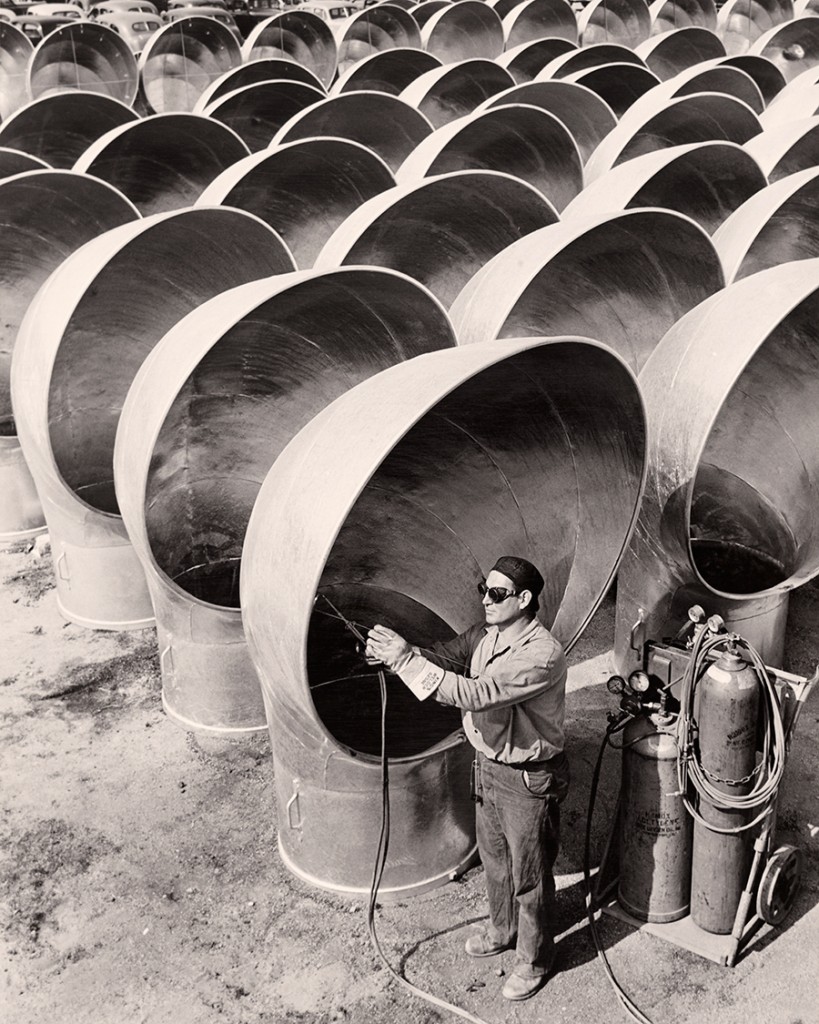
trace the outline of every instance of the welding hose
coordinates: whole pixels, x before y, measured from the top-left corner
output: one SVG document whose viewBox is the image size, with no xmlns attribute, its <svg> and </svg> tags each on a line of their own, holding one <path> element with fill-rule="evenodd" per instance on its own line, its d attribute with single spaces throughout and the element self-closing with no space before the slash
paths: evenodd
<svg viewBox="0 0 819 1024">
<path fill-rule="evenodd" d="M 640 1024 L 652 1024 L 651 1020 L 634 1002 L 620 985 L 608 960 L 597 926 L 596 913 L 597 909 L 592 891 L 591 876 L 591 832 L 597 793 L 604 755 L 608 745 L 615 749 L 623 749 L 611 743 L 611 737 L 625 727 L 627 717 L 621 716 L 609 725 L 600 748 L 591 781 L 584 845 L 583 871 L 586 890 L 586 902 L 588 923 L 598 958 L 621 1006 L 629 1016 Z"/>
<path fill-rule="evenodd" d="M 722 834 L 736 834 L 754 827 L 767 817 L 776 798 L 784 771 L 786 756 L 786 741 L 779 703 L 775 687 L 760 656 L 748 642 L 735 634 L 706 637 L 704 629 L 696 638 L 681 684 L 680 711 L 677 728 L 678 760 L 677 764 L 678 786 L 683 804 L 695 820 L 711 831 Z M 693 712 L 696 689 L 704 670 L 705 663 L 715 649 L 730 643 L 745 650 L 762 689 L 763 700 L 764 728 L 762 757 L 750 791 L 741 795 L 733 795 L 719 790 L 708 777 L 698 757 L 694 740 L 695 728 Z M 689 796 L 689 783 L 700 797 L 721 811 L 750 811 L 761 808 L 758 814 L 746 824 L 730 827 L 719 827 L 703 819 Z"/>
<path fill-rule="evenodd" d="M 465 1010 L 427 992 L 414 985 L 396 971 L 389 962 L 381 947 L 376 933 L 375 914 L 377 897 L 388 853 L 390 825 L 389 776 L 389 760 L 386 748 L 386 721 L 387 695 L 385 675 L 382 669 L 378 674 L 382 707 L 381 714 L 381 752 L 382 808 L 381 825 L 373 874 L 370 889 L 367 910 L 367 926 L 371 945 L 382 963 L 393 978 L 414 995 L 473 1024 L 489 1024 L 484 1020 Z"/>
</svg>

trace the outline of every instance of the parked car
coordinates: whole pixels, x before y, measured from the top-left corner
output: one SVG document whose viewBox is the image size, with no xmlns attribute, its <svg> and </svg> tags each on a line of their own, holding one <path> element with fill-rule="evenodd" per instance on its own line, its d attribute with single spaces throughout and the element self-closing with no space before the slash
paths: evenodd
<svg viewBox="0 0 819 1024">
<path fill-rule="evenodd" d="M 39 43 L 42 38 L 56 29 L 68 24 L 76 24 L 78 19 L 74 17 L 68 17 L 60 15 L 48 16 L 33 16 L 26 14 L 15 17 L 10 23 L 26 34 L 35 46 Z"/>
<path fill-rule="evenodd" d="M 192 17 L 201 17 L 210 18 L 219 22 L 229 29 L 241 45 L 244 40 L 233 16 L 222 7 L 206 6 L 189 7 L 170 9 L 163 15 L 164 22 L 169 23 Z"/>
<path fill-rule="evenodd" d="M 158 16 L 158 11 L 155 5 L 147 0 L 105 0 L 94 4 L 89 11 L 89 17 L 99 20 L 102 15 L 126 12 L 133 13 L 140 13 Z"/>
<path fill-rule="evenodd" d="M 135 54 L 140 54 L 148 40 L 155 32 L 162 28 L 163 24 L 158 15 L 152 15 L 142 12 L 118 11 L 114 13 L 101 15 L 97 20 L 98 24 L 106 26 L 121 36 Z"/>
<path fill-rule="evenodd" d="M 38 3 L 27 7 L 26 16 L 37 17 L 52 17 L 57 16 L 75 20 L 82 19 L 83 15 L 82 11 L 72 4 L 64 3 Z"/>
<path fill-rule="evenodd" d="M 167 12 L 196 7 L 201 7 L 220 8 L 227 11 L 227 5 L 225 0 L 168 0 L 167 7 Z"/>
<path fill-rule="evenodd" d="M 299 4 L 298 10 L 315 14 L 331 24 L 336 24 L 349 18 L 358 13 L 357 9 L 350 3 L 340 2 L 340 0 L 310 0 L 310 2 Z"/>
</svg>

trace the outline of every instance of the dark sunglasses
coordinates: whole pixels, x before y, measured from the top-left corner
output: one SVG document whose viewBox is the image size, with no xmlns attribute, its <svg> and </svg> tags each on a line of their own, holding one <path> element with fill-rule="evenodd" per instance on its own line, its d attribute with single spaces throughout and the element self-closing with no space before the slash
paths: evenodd
<svg viewBox="0 0 819 1024">
<path fill-rule="evenodd" d="M 513 596 L 517 596 L 517 592 L 501 587 L 487 587 L 485 583 L 480 583 L 477 587 L 479 593 L 482 598 L 487 595 L 492 603 L 501 603 Z"/>
</svg>

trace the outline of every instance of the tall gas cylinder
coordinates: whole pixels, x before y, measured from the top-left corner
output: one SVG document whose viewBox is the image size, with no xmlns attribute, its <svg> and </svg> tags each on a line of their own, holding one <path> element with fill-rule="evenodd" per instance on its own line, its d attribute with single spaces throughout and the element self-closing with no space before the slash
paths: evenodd
<svg viewBox="0 0 819 1024">
<path fill-rule="evenodd" d="M 678 790 L 675 719 L 654 714 L 637 716 L 628 723 L 623 734 L 623 764 L 621 798 L 618 900 L 623 909 L 639 920 L 659 923 L 677 920 L 688 914 L 690 886 L 692 819 L 683 806 Z"/>
<path fill-rule="evenodd" d="M 729 649 L 704 672 L 698 684 L 695 705 L 698 730 L 700 764 L 710 783 L 719 791 L 732 796 L 746 795 L 753 786 L 753 773 L 756 761 L 759 684 L 756 672 L 736 653 Z M 692 864 L 691 915 L 695 923 L 705 930 L 717 934 L 728 934 L 732 931 L 741 895 L 747 879 L 752 854 L 753 836 L 750 830 L 728 834 L 714 831 L 697 821 L 694 826 Z M 723 809 L 700 796 L 697 808 L 704 821 L 721 829 L 738 829 L 750 820 L 751 811 Z"/>
</svg>

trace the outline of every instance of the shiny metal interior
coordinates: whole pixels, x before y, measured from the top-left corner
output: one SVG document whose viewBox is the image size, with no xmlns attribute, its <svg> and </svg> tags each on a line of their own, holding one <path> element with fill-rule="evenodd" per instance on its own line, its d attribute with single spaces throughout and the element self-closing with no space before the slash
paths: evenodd
<svg viewBox="0 0 819 1024">
<path fill-rule="evenodd" d="M 68 90 L 88 91 L 105 95 L 131 105 L 136 97 L 139 80 L 136 58 L 127 42 L 109 27 L 89 21 L 80 20 L 64 25 L 47 34 L 37 46 L 28 64 L 27 84 L 30 96 L 34 98 Z"/>
<path fill-rule="evenodd" d="M 267 147 L 278 130 L 299 113 L 325 98 L 325 92 L 321 89 L 294 80 L 273 80 L 244 86 L 217 98 L 204 111 L 205 116 L 228 126 L 242 139 L 252 153 Z"/>
<path fill-rule="evenodd" d="M 0 120 L 4 121 L 28 101 L 27 85 L 27 67 L 33 51 L 33 45 L 26 35 L 16 26 L 4 21 L 0 21 Z"/>
<path fill-rule="evenodd" d="M 275 80 L 290 80 L 304 83 L 326 93 L 326 88 L 316 75 L 307 68 L 289 59 L 273 57 L 255 59 L 231 68 L 210 84 L 200 96 L 194 108 L 193 113 L 203 113 L 206 108 L 218 98 L 245 86 Z"/>
<path fill-rule="evenodd" d="M 749 74 L 755 81 L 767 105 L 774 99 L 786 84 L 784 76 L 778 67 L 766 57 L 750 54 L 722 57 L 719 62 L 725 65 L 739 68 Z"/>
<path fill-rule="evenodd" d="M 659 35 L 664 33 L 689 27 L 701 27 L 711 31 L 716 28 L 717 14 L 714 0 L 654 0 L 649 6 L 649 11 L 652 21 L 652 35 Z"/>
<path fill-rule="evenodd" d="M 717 59 L 726 55 L 723 43 L 715 33 L 707 28 L 693 24 L 689 26 L 675 29 L 667 25 L 661 34 L 654 34 L 638 46 L 636 52 L 661 81 L 671 78 L 683 70 L 708 60 Z M 673 0 L 667 0 L 667 6 L 675 6 Z M 708 0 L 714 13 L 713 0 Z"/>
<path fill-rule="evenodd" d="M 432 70 L 421 75 L 401 93 L 401 99 L 419 110 L 427 118 L 435 129 L 451 121 L 469 114 L 480 104 L 489 98 L 514 85 L 511 74 L 491 60 L 483 59 L 471 59 Z"/>
<path fill-rule="evenodd" d="M 288 246 L 298 267 L 304 269 L 312 266 L 320 250 L 335 229 L 364 202 L 395 185 L 395 179 L 386 164 L 371 150 L 355 142 L 329 137 L 297 141 L 240 160 L 220 174 L 201 195 L 197 205 L 220 205 L 236 207 L 261 218 L 280 234 Z"/>
<path fill-rule="evenodd" d="M 600 65 L 625 62 L 645 66 L 644 62 L 633 49 L 618 43 L 601 42 L 568 51 L 554 58 L 536 77 L 537 81 L 564 78 L 578 71 Z"/>
<path fill-rule="evenodd" d="M 666 149 L 634 158 L 607 172 L 588 186 L 563 212 L 563 219 L 579 219 L 630 208 L 654 207 L 675 211 L 693 219 L 711 236 L 746 200 L 767 187 L 767 180 L 755 160 L 740 146 L 727 142 L 704 142 Z"/>
<path fill-rule="evenodd" d="M 477 109 L 490 109 L 496 106 L 517 103 L 536 106 L 553 114 L 566 125 L 577 145 L 584 164 L 600 143 L 615 127 L 617 120 L 613 112 L 603 99 L 587 87 L 562 80 L 534 81 L 506 90 L 489 99 Z"/>
<path fill-rule="evenodd" d="M 357 91 L 328 98 L 311 106 L 285 124 L 271 141 L 271 148 L 290 142 L 322 136 L 330 136 L 360 143 L 375 152 L 395 172 L 407 156 L 432 130 L 432 126 L 425 116 L 401 98 L 374 91 Z"/>
<path fill-rule="evenodd" d="M 521 84 L 531 81 L 548 64 L 557 57 L 569 51 L 577 49 L 577 46 L 566 39 L 552 38 L 544 38 L 509 47 L 497 58 L 496 63 L 508 70 L 517 84 Z"/>
<path fill-rule="evenodd" d="M 421 34 L 417 23 L 407 11 L 386 2 L 377 4 L 362 10 L 348 19 L 341 21 L 335 32 L 338 49 L 338 70 L 341 75 L 358 61 L 375 54 L 395 48 L 421 48 Z"/>
<path fill-rule="evenodd" d="M 516 4 L 502 17 L 505 50 L 544 38 L 562 38 L 576 44 L 578 37 L 576 19 L 572 10 L 567 11 L 565 0 L 527 0 Z"/>
<path fill-rule="evenodd" d="M 32 101 L 0 124 L 0 146 L 19 150 L 41 159 L 54 168 L 70 169 L 94 141 L 111 130 L 138 120 L 138 115 L 131 108 L 119 101 L 102 95 L 72 91 L 53 95 Z"/>
<path fill-rule="evenodd" d="M 759 164 L 770 182 L 775 182 L 787 176 L 819 164 L 819 116 L 771 127 L 758 136 L 749 140 L 744 146 Z"/>
<path fill-rule="evenodd" d="M 444 65 L 480 58 L 491 60 L 504 51 L 504 34 L 501 18 L 483 0 L 460 0 L 434 13 L 421 27 L 421 42 L 422 48 L 438 57 Z"/>
<path fill-rule="evenodd" d="M 329 25 L 318 16 L 309 12 L 296 9 L 282 12 L 262 21 L 248 36 L 242 47 L 242 58 L 245 63 L 264 58 L 279 58 L 288 59 L 312 71 L 327 89 L 334 78 L 337 67 L 337 44 Z"/>
<path fill-rule="evenodd" d="M 632 49 L 651 35 L 651 17 L 645 0 L 591 0 L 577 16 L 580 45 L 584 47 L 600 43 L 610 42 L 619 43 Z"/>
<path fill-rule="evenodd" d="M 10 373 L 12 353 L 20 324 L 30 302 L 47 277 L 73 252 L 86 242 L 103 232 L 138 218 L 138 212 L 125 197 L 106 184 L 90 177 L 67 171 L 45 169 L 29 171 L 0 181 L 0 220 L 4 227 L 0 235 L 0 265 L 4 269 L 0 281 L 0 305 L 4 312 L 0 326 L 0 421 L 6 422 L 11 418 Z"/>
<path fill-rule="evenodd" d="M 44 160 L 21 151 L 8 148 L 0 147 L 0 178 L 8 177 L 28 171 L 49 169 L 49 165 Z"/>
<path fill-rule="evenodd" d="M 330 91 L 331 95 L 352 91 L 369 90 L 388 93 L 397 96 L 420 75 L 441 66 L 440 59 L 419 49 L 398 47 L 373 54 L 358 61 L 339 76 Z"/>
<path fill-rule="evenodd" d="M 446 7 L 452 6 L 451 0 L 422 0 L 424 1 L 413 6 L 410 12 L 417 25 L 422 29 L 432 16 Z"/>
<path fill-rule="evenodd" d="M 501 550 L 518 550 L 540 564 L 548 583 L 542 601 L 544 619 L 569 648 L 609 585 L 640 499 L 645 444 L 640 396 L 627 369 L 609 350 L 579 339 L 527 339 L 497 345 L 459 347 L 400 364 L 351 389 L 303 429 L 273 466 L 258 496 L 246 536 L 241 601 L 249 646 L 265 692 L 280 799 L 298 801 L 299 827 L 279 829 L 279 848 L 289 869 L 317 886 L 357 891 L 367 888 L 367 855 L 378 834 L 379 713 L 377 676 L 362 660 L 336 612 L 364 627 L 381 620 L 422 645 L 482 619 L 475 587 Z M 440 883 L 474 846 L 467 785 L 470 756 L 452 709 L 417 702 L 401 684 L 388 677 L 387 753 L 391 756 L 392 829 L 405 856 L 387 865 L 383 883 L 387 892 Z M 317 486 L 330 472 L 336 482 L 331 492 Z M 292 581 L 286 601 L 281 600 L 281 579 Z"/>
<path fill-rule="evenodd" d="M 644 611 L 647 635 L 670 635 L 685 621 L 687 609 L 694 601 L 720 614 L 756 647 L 768 664 L 781 664 L 784 618 L 758 642 L 753 632 L 760 629 L 760 603 L 776 610 L 786 592 L 819 572 L 819 532 L 815 512 L 819 490 L 819 449 L 815 443 L 819 385 L 816 369 L 815 323 L 819 312 L 819 260 L 813 259 L 773 267 L 728 286 L 673 327 L 646 364 L 640 377 L 654 443 L 651 450 L 648 483 L 638 525 L 618 579 L 616 653 L 621 666 L 634 661 L 627 639 L 639 605 Z"/>
<path fill-rule="evenodd" d="M 450 314 L 461 344 L 532 335 L 575 334 L 595 338 L 611 347 L 638 373 L 660 339 L 681 316 L 723 286 L 723 268 L 706 232 L 687 218 L 669 211 L 642 209 L 577 221 L 568 220 L 532 233 L 505 249 L 472 278 L 451 306 Z"/>
<path fill-rule="evenodd" d="M 728 0 L 718 11 L 717 30 L 724 42 L 728 53 L 732 55 L 745 53 L 758 38 L 772 28 L 793 18 L 793 7 L 792 0 Z"/>
<path fill-rule="evenodd" d="M 597 66 L 578 71 L 568 76 L 563 80 L 582 85 L 590 89 L 602 98 L 614 113 L 619 118 L 642 96 L 659 84 L 659 79 L 649 69 L 636 64 L 623 62 Z"/>
<path fill-rule="evenodd" d="M 663 83 L 655 95 L 670 98 L 698 93 L 712 92 L 732 96 L 743 101 L 759 116 L 765 108 L 765 102 L 757 84 L 748 73 L 738 68 L 714 62 L 711 66 L 702 68 L 694 67 L 685 70 Z"/>
<path fill-rule="evenodd" d="M 461 170 L 491 170 L 513 175 L 538 189 L 559 213 L 583 188 L 583 169 L 578 147 L 570 132 L 556 116 L 538 107 L 518 104 L 496 106 L 450 123 L 438 129 L 420 143 L 399 169 L 397 180 L 402 183 Z"/>
<path fill-rule="evenodd" d="M 809 167 L 771 184 L 751 198 L 727 220 L 712 239 L 722 261 L 727 281 L 732 282 L 786 262 L 813 258 L 819 250 L 819 168 Z"/>
<path fill-rule="evenodd" d="M 774 27 L 762 35 L 753 43 L 750 52 L 767 58 L 780 69 L 786 80 L 791 80 L 807 69 L 819 64 L 819 16 L 812 14 Z"/>
<path fill-rule="evenodd" d="M 388 267 L 406 274 L 424 285 L 447 307 L 471 277 L 496 254 L 525 235 L 558 220 L 554 207 L 538 192 L 524 182 L 509 175 L 488 171 L 462 171 L 397 186 L 371 199 L 345 220 L 328 240 L 316 260 L 316 269 L 355 264 Z"/>
<path fill-rule="evenodd" d="M 145 356 L 172 325 L 211 296 L 250 279 L 294 269 L 288 252 L 267 226 L 239 211 L 218 208 L 190 209 L 145 220 L 98 241 L 96 250 L 84 250 L 73 263 L 64 262 L 51 280 L 53 297 L 65 288 L 73 299 L 48 334 L 59 333 L 50 370 L 41 383 L 47 394 L 48 433 L 53 461 L 65 485 L 94 509 L 116 514 L 112 472 L 114 437 L 119 416 L 128 389 Z M 41 301 L 31 314 L 38 318 L 49 317 L 48 293 L 40 292 Z"/>
<path fill-rule="evenodd" d="M 217 175 L 249 153 L 247 147 L 232 130 L 212 119 L 189 113 L 168 114 L 147 117 L 109 132 L 91 145 L 75 164 L 75 169 L 101 178 L 117 188 L 133 202 L 144 216 L 190 206 Z"/>
<path fill-rule="evenodd" d="M 241 63 L 240 47 L 230 29 L 214 19 L 192 15 L 167 24 L 150 37 L 141 54 L 138 63 L 142 93 L 151 111 L 157 113 L 192 111 L 204 90 L 226 71 Z"/>
<path fill-rule="evenodd" d="M 638 100 L 626 113 L 612 132 L 603 140 L 586 165 L 586 180 L 591 181 L 616 165 L 644 153 L 679 145 L 714 140 L 743 144 L 761 133 L 761 126 L 757 117 L 746 104 L 732 97 L 718 93 L 699 93 L 670 99 L 652 92 Z"/>
</svg>

